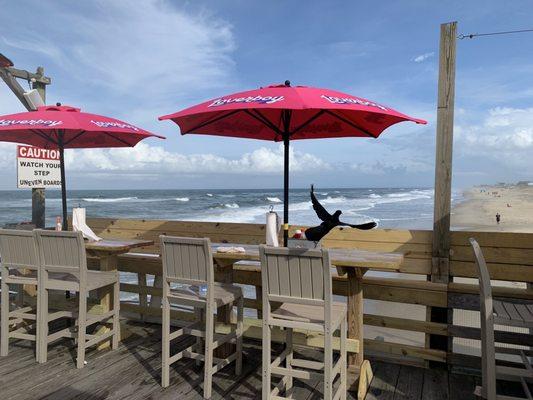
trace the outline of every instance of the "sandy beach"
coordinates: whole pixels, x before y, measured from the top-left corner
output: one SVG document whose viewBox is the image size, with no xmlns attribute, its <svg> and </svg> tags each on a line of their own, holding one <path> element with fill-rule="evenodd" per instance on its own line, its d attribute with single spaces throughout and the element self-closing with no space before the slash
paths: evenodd
<svg viewBox="0 0 533 400">
<path fill-rule="evenodd" d="M 498 186 L 477 186 L 464 192 L 465 200 L 454 207 L 452 211 L 451 222 L 453 229 L 468 230 L 523 232 L 533 232 L 533 186 L 523 185 Z M 498 225 L 495 218 L 498 212 L 501 216 L 501 220 Z"/>
</svg>

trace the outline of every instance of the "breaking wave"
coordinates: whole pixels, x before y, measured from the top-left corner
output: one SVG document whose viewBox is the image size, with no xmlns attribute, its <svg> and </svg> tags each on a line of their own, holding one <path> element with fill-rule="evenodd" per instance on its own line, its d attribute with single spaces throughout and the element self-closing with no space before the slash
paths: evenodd
<svg viewBox="0 0 533 400">
<path fill-rule="evenodd" d="M 83 198 L 82 200 L 86 202 L 98 202 L 103 203 L 120 202 L 129 201 L 139 199 L 136 197 L 123 197 L 119 198 Z"/>
</svg>

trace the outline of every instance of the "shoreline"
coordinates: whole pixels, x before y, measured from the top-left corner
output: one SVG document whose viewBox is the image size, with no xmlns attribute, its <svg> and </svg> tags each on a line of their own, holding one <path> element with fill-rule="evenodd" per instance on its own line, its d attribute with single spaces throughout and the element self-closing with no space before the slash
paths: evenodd
<svg viewBox="0 0 533 400">
<path fill-rule="evenodd" d="M 511 232 L 533 232 L 533 186 L 523 185 L 484 185 L 467 189 L 463 193 L 465 199 L 452 208 L 451 223 L 453 229 L 457 230 Z M 497 212 L 502 216 L 499 224 L 495 221 Z"/>
</svg>

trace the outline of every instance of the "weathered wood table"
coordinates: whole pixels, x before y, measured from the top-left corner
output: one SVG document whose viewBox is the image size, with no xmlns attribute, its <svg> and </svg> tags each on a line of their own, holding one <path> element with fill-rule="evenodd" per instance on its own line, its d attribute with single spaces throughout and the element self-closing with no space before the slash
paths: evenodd
<svg viewBox="0 0 533 400">
<path fill-rule="evenodd" d="M 118 239 L 104 239 L 99 241 L 85 243 L 86 251 L 88 255 L 99 259 L 99 269 L 102 271 L 110 271 L 117 270 L 118 266 L 118 255 L 126 253 L 135 248 L 149 246 L 154 244 L 152 240 Z M 97 295 L 99 303 L 104 313 L 111 310 L 113 306 L 112 301 L 112 287 L 107 287 L 98 290 Z M 97 347 L 101 349 L 108 347 L 111 341 L 106 341 Z M 102 327 L 97 334 L 105 333 L 110 328 Z"/>
<path fill-rule="evenodd" d="M 350 389 L 358 391 L 358 399 L 364 399 L 368 387 L 372 378 L 372 371 L 369 362 L 364 360 L 363 313 L 363 301 L 362 278 L 368 269 L 394 272 L 398 272 L 403 259 L 403 254 L 375 252 L 353 249 L 338 249 L 330 248 L 329 252 L 332 265 L 336 267 L 339 275 L 347 275 L 348 287 L 347 293 L 348 321 L 348 338 L 359 340 L 359 352 L 355 354 L 350 353 L 348 359 L 348 373 Z M 225 243 L 221 244 L 217 243 L 212 245 L 214 260 L 218 266 L 219 280 L 228 283 L 232 282 L 233 264 L 239 261 L 259 261 L 259 246 L 253 245 L 229 244 Z M 216 251 L 220 247 L 241 247 L 245 249 L 245 253 L 229 253 Z M 230 323 L 230 309 L 219 313 L 219 322 Z"/>
</svg>

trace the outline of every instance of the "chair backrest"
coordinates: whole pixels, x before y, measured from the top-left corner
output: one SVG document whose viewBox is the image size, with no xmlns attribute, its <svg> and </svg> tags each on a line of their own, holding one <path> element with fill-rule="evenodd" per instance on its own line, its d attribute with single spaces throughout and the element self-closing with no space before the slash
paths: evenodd
<svg viewBox="0 0 533 400">
<path fill-rule="evenodd" d="M 479 277 L 480 294 L 481 298 L 485 299 L 489 298 L 492 299 L 492 293 L 491 286 L 490 277 L 484 256 L 480 247 L 476 240 L 473 238 L 469 238 L 474 254 Z"/>
<path fill-rule="evenodd" d="M 12 269 L 25 269 L 38 270 L 39 263 L 34 238 L 32 231 L 0 229 L 0 260 L 3 266 Z"/>
<path fill-rule="evenodd" d="M 214 281 L 214 270 L 210 240 L 207 238 L 198 238 L 176 237 L 160 235 L 161 247 L 161 251 L 163 270 L 163 277 L 166 281 L 171 280 L 175 282 L 186 284 L 197 285 L 205 284 L 212 285 Z"/>
<path fill-rule="evenodd" d="M 79 276 L 80 282 L 85 280 L 87 265 L 85 246 L 83 236 L 81 232 L 41 230 L 37 229 L 33 231 L 35 236 L 41 269 L 42 272 L 57 272 L 73 274 Z"/>
<path fill-rule="evenodd" d="M 264 301 L 292 302 L 302 304 L 327 305 L 331 303 L 332 297 L 332 281 L 329 254 L 327 250 L 294 248 L 272 247 L 261 245 L 260 249 L 263 296 Z"/>
<path fill-rule="evenodd" d="M 480 301 L 481 348 L 482 352 L 482 397 L 488 399 L 496 399 L 495 347 L 494 336 L 494 322 L 493 303 L 490 276 L 481 248 L 474 238 L 469 239 L 472 246 L 479 275 Z"/>
</svg>

